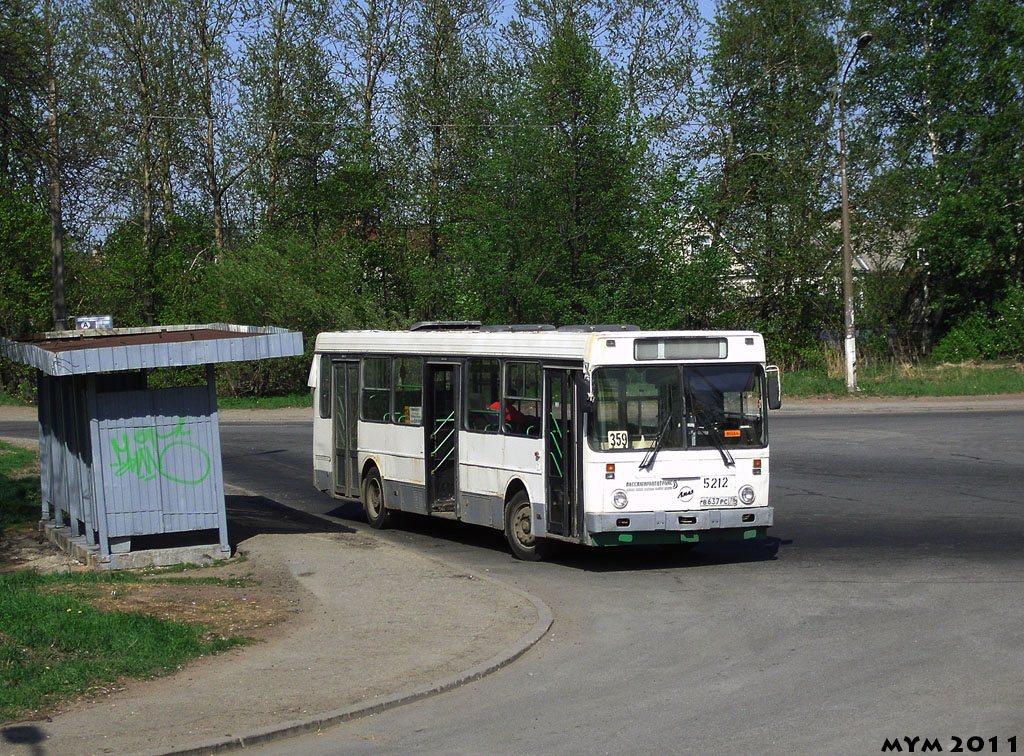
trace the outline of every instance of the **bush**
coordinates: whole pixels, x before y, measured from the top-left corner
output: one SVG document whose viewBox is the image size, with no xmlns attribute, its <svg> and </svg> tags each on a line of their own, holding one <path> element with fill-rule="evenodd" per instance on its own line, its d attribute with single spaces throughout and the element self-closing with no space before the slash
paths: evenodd
<svg viewBox="0 0 1024 756">
<path fill-rule="evenodd" d="M 5 397 L 0 403 L 35 403 L 37 387 L 36 380 L 36 370 L 28 365 L 24 365 L 8 360 L 0 360 L 0 397 Z"/>
<path fill-rule="evenodd" d="M 1003 356 L 1012 357 L 1019 359 L 1024 358 L 1024 285 L 1017 285 L 1009 289 L 1006 296 L 995 306 L 996 314 L 994 326 L 998 336 L 999 351 Z"/>
<path fill-rule="evenodd" d="M 953 327 L 940 341 L 933 351 L 933 356 L 937 361 L 957 362 L 1005 357 L 1019 358 L 1024 357 L 1024 286 L 1010 287 L 1005 297 L 994 305 L 994 314 L 990 315 L 983 310 L 976 310 Z"/>
<path fill-rule="evenodd" d="M 830 352 L 835 349 L 813 334 L 800 334 L 793 336 L 785 333 L 773 332 L 767 328 L 760 329 L 764 336 L 768 361 L 776 363 L 784 370 L 810 370 L 824 373 L 828 371 L 830 360 Z M 754 324 L 753 329 L 758 331 L 758 325 Z"/>
<path fill-rule="evenodd" d="M 976 311 L 952 328 L 939 342 L 933 351 L 933 359 L 942 362 L 959 362 L 984 359 L 996 351 L 995 335 L 991 327 L 989 318 L 984 312 Z"/>
</svg>

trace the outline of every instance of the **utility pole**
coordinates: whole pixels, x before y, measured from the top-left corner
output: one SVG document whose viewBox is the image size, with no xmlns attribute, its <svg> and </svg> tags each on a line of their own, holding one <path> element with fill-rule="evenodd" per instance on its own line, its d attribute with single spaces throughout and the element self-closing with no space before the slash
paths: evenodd
<svg viewBox="0 0 1024 756">
<path fill-rule="evenodd" d="M 838 101 L 839 123 L 839 162 L 841 189 L 841 216 L 842 238 L 844 341 L 847 392 L 853 393 L 858 390 L 856 376 L 856 345 L 854 315 L 854 302 L 851 239 L 846 161 L 845 126 L 845 89 L 847 76 L 854 61 L 860 52 L 869 45 L 873 38 L 871 33 L 865 32 L 858 37 L 855 48 L 850 55 L 841 76 Z"/>
</svg>

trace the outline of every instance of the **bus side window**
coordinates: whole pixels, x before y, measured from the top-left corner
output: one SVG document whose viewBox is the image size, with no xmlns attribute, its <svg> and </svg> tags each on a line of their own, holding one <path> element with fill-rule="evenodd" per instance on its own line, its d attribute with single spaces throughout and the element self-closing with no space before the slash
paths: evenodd
<svg viewBox="0 0 1024 756">
<path fill-rule="evenodd" d="M 418 357 L 395 357 L 394 362 L 395 388 L 395 405 L 393 421 L 401 424 L 412 425 L 422 425 L 422 395 L 423 359 Z"/>
<path fill-rule="evenodd" d="M 320 355 L 319 374 L 319 417 L 325 419 L 331 417 L 332 401 L 332 364 L 329 355 Z"/>
<path fill-rule="evenodd" d="M 506 365 L 506 376 L 503 406 L 506 434 L 539 438 L 541 423 L 541 367 L 539 363 L 517 362 L 508 361 Z"/>
<path fill-rule="evenodd" d="M 489 432 L 497 432 L 501 421 L 499 411 L 491 407 L 498 397 L 500 386 L 500 364 L 497 359 L 485 358 L 468 359 L 465 379 L 466 413 L 465 426 L 467 430 Z"/>
<path fill-rule="evenodd" d="M 363 359 L 362 366 L 361 405 L 362 419 L 367 421 L 380 422 L 385 422 L 390 419 L 391 405 L 391 380 L 390 359 L 386 357 L 369 357 Z"/>
</svg>

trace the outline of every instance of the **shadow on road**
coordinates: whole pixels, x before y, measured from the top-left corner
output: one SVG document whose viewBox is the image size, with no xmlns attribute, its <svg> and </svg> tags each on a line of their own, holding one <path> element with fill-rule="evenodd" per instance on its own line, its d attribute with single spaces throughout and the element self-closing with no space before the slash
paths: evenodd
<svg viewBox="0 0 1024 756">
<path fill-rule="evenodd" d="M 44 732 L 39 728 L 35 726 L 12 726 L 3 728 L 2 733 L 3 742 L 16 746 L 28 747 L 31 754 L 44 754 L 46 751 L 41 744 L 46 738 Z"/>
<path fill-rule="evenodd" d="M 287 534 L 332 532 L 330 533 L 353 533 L 354 529 L 285 506 L 263 496 L 247 496 L 227 495 L 225 499 L 227 513 L 229 541 L 233 551 L 238 543 L 259 534 Z"/>
<path fill-rule="evenodd" d="M 325 515 L 339 519 L 348 520 L 365 524 L 367 523 L 366 517 L 364 511 L 360 502 L 353 500 L 335 500 L 334 502 L 337 506 L 328 511 L 324 512 Z"/>
<path fill-rule="evenodd" d="M 717 565 L 769 561 L 776 559 L 780 547 L 787 543 L 777 538 L 768 538 L 760 541 L 709 543 L 694 547 L 683 545 L 651 546 L 589 547 L 557 542 L 545 562 L 588 572 L 634 571 L 664 569 L 694 568 Z M 500 531 L 486 527 L 401 512 L 395 519 L 395 527 L 389 531 L 396 540 L 411 540 L 416 536 L 423 536 L 430 540 L 416 539 L 416 547 L 443 552 L 454 544 L 499 553 L 514 561 L 504 536 Z M 339 506 L 327 513 L 333 517 L 362 523 L 366 522 L 361 505 L 357 502 L 339 502 Z"/>
<path fill-rule="evenodd" d="M 673 569 L 691 569 L 729 564 L 738 564 L 774 561 L 783 542 L 776 538 L 768 538 L 756 541 L 735 541 L 712 543 L 690 546 L 681 544 L 677 545 L 598 547 L 566 546 L 560 549 L 552 559 L 574 569 L 590 572 L 620 572 Z"/>
</svg>

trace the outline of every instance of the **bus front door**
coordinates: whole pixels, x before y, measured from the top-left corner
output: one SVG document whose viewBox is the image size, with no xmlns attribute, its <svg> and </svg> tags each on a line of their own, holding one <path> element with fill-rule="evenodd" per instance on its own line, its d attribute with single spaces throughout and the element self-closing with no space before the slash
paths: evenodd
<svg viewBox="0 0 1024 756">
<path fill-rule="evenodd" d="M 426 403 L 424 414 L 427 509 L 429 513 L 449 512 L 454 514 L 457 489 L 458 452 L 459 404 L 457 393 L 460 366 L 456 364 L 428 363 L 425 389 Z"/>
<path fill-rule="evenodd" d="M 334 407 L 333 427 L 334 459 L 334 490 L 336 495 L 347 497 L 358 497 L 360 484 L 357 466 L 357 430 L 359 389 L 358 384 L 358 362 L 336 362 L 332 364 Z"/>
<path fill-rule="evenodd" d="M 547 508 L 547 532 L 568 537 L 575 535 L 577 506 L 578 460 L 576 445 L 576 383 L 573 370 L 546 368 L 545 373 L 545 450 L 546 454 L 545 481 Z"/>
</svg>

